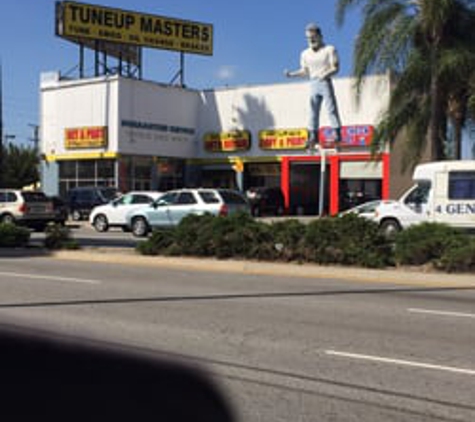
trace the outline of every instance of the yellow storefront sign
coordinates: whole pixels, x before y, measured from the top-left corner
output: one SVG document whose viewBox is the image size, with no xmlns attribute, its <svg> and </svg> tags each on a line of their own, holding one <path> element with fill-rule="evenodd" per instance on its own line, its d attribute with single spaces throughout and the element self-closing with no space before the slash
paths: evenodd
<svg viewBox="0 0 475 422">
<path fill-rule="evenodd" d="M 68 149 L 93 148 L 103 148 L 107 146 L 107 127 L 99 126 L 97 127 L 90 127 L 68 128 L 65 129 L 64 134 L 65 148 Z"/>
<path fill-rule="evenodd" d="M 305 129 L 285 129 L 281 130 L 265 130 L 259 132 L 259 147 L 264 150 L 294 150 L 305 149 L 308 139 L 308 131 Z"/>
<path fill-rule="evenodd" d="M 204 146 L 206 151 L 211 152 L 229 152 L 244 151 L 249 149 L 251 144 L 251 137 L 249 131 L 230 131 L 232 132 L 209 133 L 204 136 Z"/>
<path fill-rule="evenodd" d="M 57 8 L 56 19 L 56 34 L 64 38 L 101 40 L 123 44 L 130 44 L 139 46 L 207 55 L 213 55 L 213 26 L 208 24 L 134 12 L 130 11 L 74 2 L 60 2 Z"/>
</svg>

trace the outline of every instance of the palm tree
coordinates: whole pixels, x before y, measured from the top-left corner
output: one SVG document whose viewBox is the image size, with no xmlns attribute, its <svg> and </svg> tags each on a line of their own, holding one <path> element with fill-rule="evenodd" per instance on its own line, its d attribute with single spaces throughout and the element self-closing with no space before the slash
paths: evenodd
<svg viewBox="0 0 475 422">
<path fill-rule="evenodd" d="M 407 142 L 406 154 L 414 164 L 420 160 L 423 154 L 427 160 L 443 159 L 449 119 L 461 138 L 461 128 L 466 119 L 470 94 L 468 81 L 475 72 L 475 47 L 471 40 L 475 39 L 475 0 L 339 0 L 337 7 L 337 22 L 341 25 L 350 7 L 362 7 L 364 20 L 354 48 L 354 71 L 357 81 L 357 92 L 360 91 L 364 76 L 373 73 L 391 71 L 396 75 L 397 83 L 392 93 L 388 109 L 377 128 L 374 145 L 375 151 L 383 146 L 387 140 L 394 140 L 396 135 L 404 129 Z"/>
</svg>

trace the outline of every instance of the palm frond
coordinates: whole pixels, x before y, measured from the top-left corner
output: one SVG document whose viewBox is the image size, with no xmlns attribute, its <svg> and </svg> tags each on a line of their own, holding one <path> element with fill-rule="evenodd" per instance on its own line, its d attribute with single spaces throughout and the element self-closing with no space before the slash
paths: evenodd
<svg viewBox="0 0 475 422">
<path fill-rule="evenodd" d="M 338 26 L 342 26 L 344 22 L 345 17 L 348 12 L 350 8 L 355 7 L 360 5 L 364 0 L 339 0 L 336 7 L 336 11 L 335 18 Z"/>
<path fill-rule="evenodd" d="M 372 73 L 382 73 L 389 69 L 394 70 L 401 66 L 401 62 L 407 52 L 412 41 L 413 23 L 404 13 L 404 7 L 398 2 L 391 1 L 380 6 L 368 9 L 370 13 L 365 15 L 365 19 L 355 44 L 353 72 L 359 85 L 363 77 Z"/>
</svg>

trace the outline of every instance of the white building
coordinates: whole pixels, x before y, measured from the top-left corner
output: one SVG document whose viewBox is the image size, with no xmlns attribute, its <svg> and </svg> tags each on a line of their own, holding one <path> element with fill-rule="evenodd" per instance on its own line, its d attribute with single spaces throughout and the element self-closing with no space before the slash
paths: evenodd
<svg viewBox="0 0 475 422">
<path fill-rule="evenodd" d="M 390 153 L 385 153 L 375 161 L 371 156 L 369 147 L 372 131 L 389 101 L 390 79 L 388 75 L 368 77 L 365 81 L 359 104 L 356 103 L 353 87 L 354 80 L 350 78 L 335 79 L 334 83 L 343 129 L 344 142 L 341 152 L 326 151 L 329 132 L 326 111 L 322 106 L 320 139 L 325 149 L 310 154 L 306 151 L 309 82 L 297 82 L 269 85 L 236 87 L 201 91 L 116 76 L 104 76 L 90 79 L 62 80 L 57 73 L 43 75 L 41 83 L 41 121 L 42 183 L 46 193 L 63 195 L 70 187 L 86 185 L 113 185 L 124 191 L 135 189 L 166 189 L 184 186 L 221 186 L 247 188 L 254 186 L 277 185 L 283 189 L 288 209 L 292 211 L 316 212 L 321 175 L 325 175 L 326 210 L 333 214 L 357 200 L 389 197 Z"/>
</svg>

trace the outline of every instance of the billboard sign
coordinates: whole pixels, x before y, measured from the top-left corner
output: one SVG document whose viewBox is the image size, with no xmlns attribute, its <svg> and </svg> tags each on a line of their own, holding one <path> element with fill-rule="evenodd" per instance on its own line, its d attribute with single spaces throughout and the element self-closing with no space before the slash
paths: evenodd
<svg viewBox="0 0 475 422">
<path fill-rule="evenodd" d="M 89 127 L 67 128 L 64 131 L 65 148 L 68 149 L 97 148 L 105 148 L 107 145 L 107 127 L 103 126 L 99 126 L 97 127 Z"/>
<path fill-rule="evenodd" d="M 206 151 L 211 152 L 230 152 L 245 151 L 249 149 L 251 144 L 251 136 L 249 131 L 244 131 L 236 131 L 216 133 L 209 133 L 204 136 L 204 146 Z"/>
<path fill-rule="evenodd" d="M 281 130 L 265 130 L 259 132 L 259 147 L 264 150 L 300 150 L 306 148 L 308 137 L 308 131 L 305 129 L 285 129 Z"/>
<path fill-rule="evenodd" d="M 213 55 L 213 26 L 209 24 L 177 19 L 155 15 L 146 14 L 94 5 L 66 1 L 57 3 L 56 14 L 56 34 L 61 37 L 74 40 L 97 40 L 105 42 L 169 50 L 204 55 Z"/>
<path fill-rule="evenodd" d="M 341 147 L 368 147 L 371 143 L 374 133 L 374 127 L 370 125 L 354 125 L 352 126 L 342 126 L 341 131 Z M 325 148 L 334 146 L 335 133 L 331 127 L 323 127 L 319 129 L 319 137 L 320 145 Z"/>
</svg>

